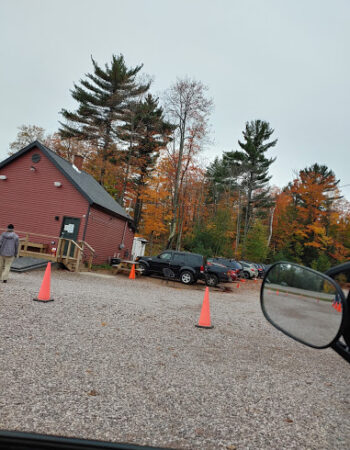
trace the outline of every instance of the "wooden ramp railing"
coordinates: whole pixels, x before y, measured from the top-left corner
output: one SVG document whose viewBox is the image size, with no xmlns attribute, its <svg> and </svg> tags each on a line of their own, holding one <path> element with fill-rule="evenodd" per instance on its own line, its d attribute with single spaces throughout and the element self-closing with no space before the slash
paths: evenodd
<svg viewBox="0 0 350 450">
<path fill-rule="evenodd" d="M 82 262 L 86 261 L 89 269 L 91 269 L 94 255 L 95 251 L 87 242 L 83 241 L 79 241 L 78 243 L 73 240 L 64 238 L 59 238 L 59 240 L 56 253 L 57 261 L 62 263 L 70 270 L 75 271 L 79 271 Z"/>
<path fill-rule="evenodd" d="M 74 240 L 47 235 L 15 230 L 19 237 L 20 243 L 19 256 L 25 256 L 45 259 L 50 261 L 63 263 L 70 271 L 78 271 L 82 269 L 82 263 L 86 262 L 89 269 L 91 269 L 95 251 L 87 242 L 83 241 L 75 242 Z M 6 230 L 0 229 L 1 232 Z"/>
</svg>

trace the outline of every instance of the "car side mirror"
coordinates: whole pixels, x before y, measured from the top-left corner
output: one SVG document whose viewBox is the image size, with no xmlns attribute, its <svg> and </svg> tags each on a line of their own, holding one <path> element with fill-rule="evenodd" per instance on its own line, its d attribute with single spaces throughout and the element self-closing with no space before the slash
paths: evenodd
<svg viewBox="0 0 350 450">
<path fill-rule="evenodd" d="M 269 322 L 285 334 L 302 343 L 315 348 L 325 348 L 331 346 L 340 336 L 343 324 L 345 300 L 343 292 L 338 284 L 328 276 L 303 266 L 286 262 L 280 262 L 271 266 L 265 275 L 261 290 L 261 306 L 264 315 Z"/>
</svg>

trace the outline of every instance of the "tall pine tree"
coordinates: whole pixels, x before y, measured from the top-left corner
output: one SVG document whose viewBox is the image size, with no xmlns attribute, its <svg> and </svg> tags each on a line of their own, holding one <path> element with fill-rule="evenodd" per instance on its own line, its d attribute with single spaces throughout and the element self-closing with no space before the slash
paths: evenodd
<svg viewBox="0 0 350 450">
<path fill-rule="evenodd" d="M 269 141 L 274 131 L 268 122 L 258 120 L 247 122 L 243 132 L 244 142 L 238 141 L 242 151 L 236 151 L 232 153 L 232 159 L 244 168 L 245 174 L 243 184 L 246 194 L 243 240 L 243 246 L 242 251 L 244 256 L 247 236 L 252 220 L 252 212 L 254 207 L 267 207 L 271 205 L 272 201 L 269 192 L 268 181 L 272 178 L 268 174 L 270 166 L 277 158 L 268 158 L 264 155 L 270 148 L 276 146 L 277 140 Z"/>
<path fill-rule="evenodd" d="M 138 84 L 136 78 L 143 65 L 128 69 L 125 63 L 123 55 L 113 56 L 110 65 L 106 64 L 104 69 L 99 66 L 96 61 L 92 58 L 94 72 L 86 74 L 86 79 L 80 80 L 80 85 L 74 84 L 74 88 L 71 92 L 74 99 L 78 102 L 79 106 L 76 112 L 72 112 L 62 109 L 61 113 L 67 123 L 61 123 L 60 133 L 63 138 L 78 138 L 79 140 L 92 141 L 96 147 L 98 153 L 102 160 L 99 182 L 103 184 L 107 159 L 113 155 L 113 146 L 118 140 L 120 127 L 124 121 L 125 111 L 132 100 L 146 92 L 149 88 L 149 84 Z"/>
<path fill-rule="evenodd" d="M 129 142 L 129 149 L 126 156 L 126 170 L 124 183 L 120 199 L 122 201 L 124 197 L 126 189 L 126 182 L 128 181 L 130 169 L 132 169 L 132 174 L 135 196 L 134 221 L 137 229 L 141 218 L 142 210 L 142 193 L 151 176 L 158 159 L 160 151 L 165 148 L 170 140 L 175 127 L 164 119 L 163 109 L 159 105 L 159 100 L 149 93 L 143 101 L 135 104 L 128 112 L 125 125 L 121 129 L 121 135 L 122 139 Z"/>
</svg>

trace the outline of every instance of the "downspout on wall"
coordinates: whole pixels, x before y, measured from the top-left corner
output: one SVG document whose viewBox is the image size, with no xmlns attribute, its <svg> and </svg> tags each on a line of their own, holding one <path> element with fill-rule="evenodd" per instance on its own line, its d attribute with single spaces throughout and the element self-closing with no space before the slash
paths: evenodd
<svg viewBox="0 0 350 450">
<path fill-rule="evenodd" d="M 125 246 L 124 242 L 126 230 L 127 223 L 128 223 L 126 219 L 123 232 L 122 240 L 119 246 L 119 249 L 123 249 Z"/>
<path fill-rule="evenodd" d="M 87 230 L 88 223 L 90 211 L 90 207 L 91 207 L 90 203 L 89 203 L 86 215 L 85 225 L 84 228 L 82 240 L 85 241 L 85 238 Z"/>
</svg>

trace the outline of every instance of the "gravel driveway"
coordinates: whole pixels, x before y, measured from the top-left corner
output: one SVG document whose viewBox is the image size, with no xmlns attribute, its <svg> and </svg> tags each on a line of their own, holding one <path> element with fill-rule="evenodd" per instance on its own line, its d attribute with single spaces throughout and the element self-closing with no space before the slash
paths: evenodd
<svg viewBox="0 0 350 450">
<path fill-rule="evenodd" d="M 185 288 L 180 284 L 143 278 L 132 281 L 121 275 L 113 276 L 85 273 L 78 274 L 53 270 L 50 290 L 55 301 L 45 304 L 31 301 L 39 292 L 43 271 L 12 275 L 8 283 L 0 285 L 0 428 L 86 438 L 145 444 L 169 448 L 215 449 L 344 449 L 350 448 L 349 389 L 349 365 L 331 350 L 318 351 L 301 345 L 285 337 L 266 322 L 260 311 L 258 290 L 260 283 L 248 282 L 232 292 L 210 291 L 211 316 L 214 329 L 206 330 L 196 328 L 203 298 L 203 287 Z"/>
</svg>

